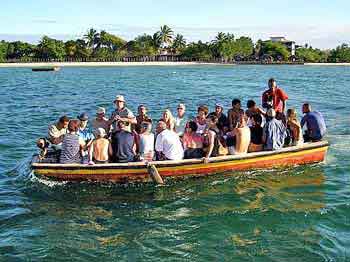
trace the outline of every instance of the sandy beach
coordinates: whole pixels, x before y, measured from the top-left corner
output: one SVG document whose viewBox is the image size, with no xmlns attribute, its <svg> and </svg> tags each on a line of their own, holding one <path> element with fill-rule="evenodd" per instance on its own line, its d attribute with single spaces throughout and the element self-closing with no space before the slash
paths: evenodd
<svg viewBox="0 0 350 262">
<path fill-rule="evenodd" d="M 321 66 L 350 66 L 350 63 L 304 63 L 304 65 Z"/>
</svg>

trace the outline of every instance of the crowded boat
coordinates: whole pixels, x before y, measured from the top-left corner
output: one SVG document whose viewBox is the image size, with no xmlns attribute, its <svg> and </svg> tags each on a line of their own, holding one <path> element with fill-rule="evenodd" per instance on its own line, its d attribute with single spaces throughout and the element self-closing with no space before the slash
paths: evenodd
<svg viewBox="0 0 350 262">
<path fill-rule="evenodd" d="M 262 93 L 260 108 L 254 100 L 248 100 L 244 109 L 240 100 L 236 98 L 232 100 L 231 107 L 225 114 L 223 105 L 217 102 L 214 106 L 214 110 L 210 113 L 208 105 L 200 105 L 197 109 L 197 115 L 193 117 L 188 117 L 185 103 L 178 104 L 175 115 L 170 109 L 165 109 L 158 121 L 154 121 L 148 114 L 148 109 L 144 104 L 139 105 L 136 116 L 127 106 L 125 96 L 117 95 L 114 100 L 115 109 L 108 118 L 104 107 L 96 108 L 96 116 L 91 119 L 87 113 L 82 113 L 76 118 L 61 116 L 56 123 L 50 125 L 48 129 L 48 137 L 37 139 L 37 145 L 40 149 L 40 160 L 44 162 L 48 160 L 63 164 L 86 164 L 90 165 L 112 163 L 146 162 L 167 160 L 200 159 L 207 161 L 212 157 L 231 155 L 245 155 L 252 152 L 269 151 L 277 151 L 290 146 L 300 146 L 306 142 L 318 142 L 324 138 L 326 131 L 325 120 L 320 112 L 313 110 L 310 103 L 303 103 L 302 108 L 303 119 L 298 120 L 297 111 L 294 107 L 287 109 L 288 94 L 272 79 L 268 79 L 268 89 Z"/>
</svg>

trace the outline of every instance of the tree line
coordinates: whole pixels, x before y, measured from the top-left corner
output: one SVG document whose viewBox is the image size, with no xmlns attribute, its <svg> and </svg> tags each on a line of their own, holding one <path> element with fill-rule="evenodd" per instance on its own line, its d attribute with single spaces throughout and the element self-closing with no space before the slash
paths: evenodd
<svg viewBox="0 0 350 262">
<path fill-rule="evenodd" d="M 237 38 L 232 34 L 220 32 L 216 35 L 214 40 L 207 42 L 198 41 L 188 43 L 183 35 L 174 33 L 172 29 L 166 25 L 160 27 L 160 30 L 151 35 L 147 34 L 140 35 L 131 41 L 127 41 L 118 36 L 107 32 L 103 30 L 99 32 L 93 28 L 89 29 L 83 37 L 75 40 L 63 41 L 44 36 L 37 45 L 19 41 L 12 42 L 0 41 L 0 62 L 13 61 L 34 61 L 38 60 L 45 61 L 123 61 L 127 57 L 141 57 L 152 58 L 162 55 L 176 56 L 181 60 L 203 60 L 208 61 L 213 60 L 225 62 L 240 61 L 289 61 L 312 62 L 350 62 L 350 48 L 347 44 L 343 44 L 331 50 L 322 50 L 306 45 L 297 48 L 295 56 L 291 56 L 291 53 L 285 45 L 279 42 L 265 41 L 259 40 L 254 44 L 252 39 L 244 36 Z"/>
</svg>

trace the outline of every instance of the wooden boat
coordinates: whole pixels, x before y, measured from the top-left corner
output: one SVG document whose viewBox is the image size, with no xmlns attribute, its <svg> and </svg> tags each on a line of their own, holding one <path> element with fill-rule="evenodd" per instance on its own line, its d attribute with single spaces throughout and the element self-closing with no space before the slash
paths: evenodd
<svg viewBox="0 0 350 262">
<path fill-rule="evenodd" d="M 32 68 L 32 71 L 35 72 L 55 71 L 59 71 L 60 69 L 60 67 L 55 66 L 53 67 L 40 67 Z"/>
<path fill-rule="evenodd" d="M 47 163 L 39 160 L 38 156 L 34 156 L 31 165 L 35 175 L 55 180 L 66 181 L 87 181 L 104 182 L 127 183 L 132 182 L 141 183 L 154 181 L 158 179 L 154 177 L 151 166 L 158 172 L 160 180 L 164 179 L 192 177 L 211 175 L 228 171 L 236 171 L 262 169 L 316 163 L 324 161 L 327 151 L 329 145 L 327 141 L 323 141 L 312 143 L 306 143 L 301 146 L 286 147 L 278 151 L 265 151 L 240 155 L 233 155 L 209 158 L 209 162 L 204 162 L 203 159 L 195 159 L 175 161 L 155 161 L 147 163 L 142 162 L 122 163 L 100 164 L 93 165 L 81 164 L 69 164 Z"/>
</svg>

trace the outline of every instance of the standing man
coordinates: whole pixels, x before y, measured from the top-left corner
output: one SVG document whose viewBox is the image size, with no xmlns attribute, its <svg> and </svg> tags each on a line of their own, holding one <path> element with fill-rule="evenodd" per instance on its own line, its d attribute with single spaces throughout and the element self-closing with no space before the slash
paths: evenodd
<svg viewBox="0 0 350 262">
<path fill-rule="evenodd" d="M 322 140 L 326 132 L 326 126 L 325 121 L 323 117 L 320 112 L 316 111 L 311 111 L 311 106 L 309 103 L 305 103 L 304 105 L 303 103 L 302 111 L 304 115 L 301 121 L 301 129 L 306 124 L 307 129 L 304 136 L 304 141 L 307 142 L 311 142 L 309 141 L 316 142 Z"/>
<path fill-rule="evenodd" d="M 185 104 L 181 103 L 177 106 L 177 114 L 175 118 L 175 129 L 177 134 L 181 137 L 182 137 L 185 131 L 185 127 L 187 122 L 187 118 L 185 115 L 185 113 L 186 109 Z"/>
<path fill-rule="evenodd" d="M 131 125 L 133 124 L 137 124 L 137 122 L 136 118 L 132 112 L 132 111 L 127 108 L 124 96 L 120 95 L 117 95 L 114 101 L 115 107 L 116 107 L 115 111 L 111 114 L 110 120 L 112 121 L 112 131 L 113 133 L 117 131 L 118 127 L 117 122 L 120 121 L 124 122 L 126 126 L 126 130 L 130 132 L 131 132 Z"/>
<path fill-rule="evenodd" d="M 271 108 L 275 110 L 276 114 L 276 118 L 280 120 L 285 120 L 285 116 L 284 114 L 286 106 L 286 100 L 288 100 L 288 95 L 281 88 L 277 86 L 275 79 L 272 78 L 268 80 L 268 85 L 269 89 L 265 90 L 263 94 L 262 95 L 262 104 L 263 108 L 269 109 Z"/>
</svg>

